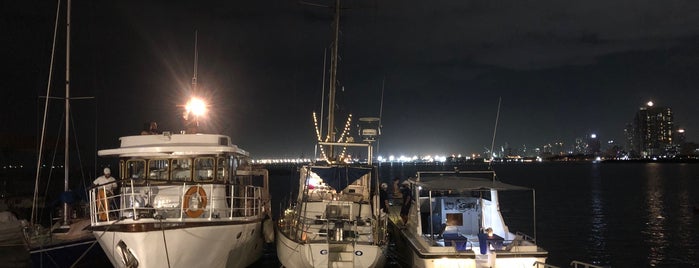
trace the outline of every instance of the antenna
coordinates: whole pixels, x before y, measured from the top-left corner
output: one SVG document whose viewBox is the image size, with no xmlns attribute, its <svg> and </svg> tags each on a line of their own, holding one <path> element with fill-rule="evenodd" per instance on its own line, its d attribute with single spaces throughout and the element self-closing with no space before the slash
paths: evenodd
<svg viewBox="0 0 699 268">
<path fill-rule="evenodd" d="M 194 65 L 193 72 L 192 85 L 192 89 L 193 93 L 196 92 L 197 87 L 198 65 L 198 30 L 195 30 L 195 38 L 194 57 Z"/>
<path fill-rule="evenodd" d="M 380 128 L 381 130 L 382 124 L 381 126 L 383 107 L 384 102 L 385 82 L 385 77 L 384 75 L 382 82 L 381 98 L 380 105 L 379 117 L 378 128 L 378 135 L 381 135 Z M 376 152 L 378 155 L 379 151 L 379 141 L 377 141 L 376 148 Z"/>
<path fill-rule="evenodd" d="M 490 151 L 491 155 L 491 159 L 489 162 L 489 168 L 490 168 L 494 159 L 493 155 L 493 151 L 496 134 L 498 123 L 500 110 L 501 102 L 501 97 L 499 97 L 498 103 L 498 107 L 497 111 L 495 124 L 493 136 L 491 144 L 491 148 Z"/>
</svg>

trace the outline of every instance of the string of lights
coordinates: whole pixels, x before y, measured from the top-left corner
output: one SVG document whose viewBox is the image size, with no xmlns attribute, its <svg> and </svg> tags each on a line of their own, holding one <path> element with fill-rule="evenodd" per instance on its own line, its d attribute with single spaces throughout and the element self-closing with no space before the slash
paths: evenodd
<svg viewBox="0 0 699 268">
<path fill-rule="evenodd" d="M 340 136 L 336 142 L 342 142 L 348 140 L 349 134 L 351 129 L 352 115 L 349 113 L 346 123 L 342 132 Z M 314 111 L 313 114 L 313 118 L 314 126 L 318 142 L 323 142 L 321 135 L 318 122 L 317 115 Z M 323 145 L 319 146 L 322 158 L 322 159 L 329 160 L 326 154 Z M 345 156 L 347 147 L 343 147 L 342 151 L 340 155 L 339 159 L 343 159 Z M 327 142 L 330 138 L 330 130 L 329 130 L 324 141 Z"/>
</svg>

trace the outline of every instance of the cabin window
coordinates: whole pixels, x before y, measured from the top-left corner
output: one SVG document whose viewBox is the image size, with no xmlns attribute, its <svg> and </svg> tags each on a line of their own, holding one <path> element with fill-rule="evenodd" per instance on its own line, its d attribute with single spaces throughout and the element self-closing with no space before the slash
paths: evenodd
<svg viewBox="0 0 699 268">
<path fill-rule="evenodd" d="M 175 158 L 177 159 L 172 159 L 172 163 L 171 178 L 172 181 L 191 181 L 192 175 L 191 163 L 191 159 L 187 158 Z"/>
<path fill-rule="evenodd" d="M 226 181 L 227 178 L 229 174 L 230 167 L 230 163 L 227 158 L 222 157 L 218 157 L 220 158 L 217 158 L 217 162 L 216 169 L 217 167 L 216 180 L 219 181 Z"/>
<path fill-rule="evenodd" d="M 154 160 L 149 160 L 148 165 L 148 169 L 149 173 L 148 178 L 150 180 L 157 181 L 161 181 L 163 182 L 168 180 L 169 175 L 169 171 L 168 169 L 169 165 L 167 159 L 152 159 Z"/>
<path fill-rule="evenodd" d="M 145 173 L 146 161 L 138 159 L 140 160 L 128 160 L 126 163 L 126 175 L 125 179 L 130 179 L 131 182 L 135 184 L 144 184 L 146 177 Z"/>
<path fill-rule="evenodd" d="M 195 181 L 213 181 L 214 177 L 214 165 L 215 161 L 213 157 L 206 157 L 202 158 L 196 158 L 194 162 L 194 172 L 195 176 L 194 177 Z"/>
<path fill-rule="evenodd" d="M 447 217 L 446 224 L 448 226 L 463 226 L 463 213 L 446 213 L 446 219 Z"/>
</svg>

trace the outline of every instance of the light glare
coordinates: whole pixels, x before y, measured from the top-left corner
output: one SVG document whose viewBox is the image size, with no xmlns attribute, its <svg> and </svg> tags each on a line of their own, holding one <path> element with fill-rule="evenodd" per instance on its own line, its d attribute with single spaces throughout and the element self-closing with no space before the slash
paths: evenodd
<svg viewBox="0 0 699 268">
<path fill-rule="evenodd" d="M 192 114 L 196 116 L 202 116 L 206 114 L 207 110 L 206 103 L 202 100 L 198 98 L 193 98 L 186 104 L 186 108 L 187 112 Z"/>
</svg>

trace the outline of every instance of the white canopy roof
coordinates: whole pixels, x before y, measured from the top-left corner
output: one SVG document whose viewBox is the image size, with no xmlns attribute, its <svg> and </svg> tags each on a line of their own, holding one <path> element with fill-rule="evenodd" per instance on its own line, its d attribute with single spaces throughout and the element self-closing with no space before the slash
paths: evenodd
<svg viewBox="0 0 699 268">
<path fill-rule="evenodd" d="M 159 156 L 182 155 L 214 154 L 225 153 L 231 153 L 249 156 L 248 152 L 239 148 L 231 142 L 229 137 L 224 135 L 206 134 L 172 134 L 166 133 L 159 135 L 148 135 L 126 136 L 120 138 L 121 144 L 120 148 L 100 150 L 98 152 L 98 156 L 118 156 L 122 157 L 143 156 Z"/>
</svg>

